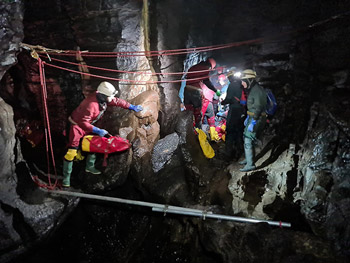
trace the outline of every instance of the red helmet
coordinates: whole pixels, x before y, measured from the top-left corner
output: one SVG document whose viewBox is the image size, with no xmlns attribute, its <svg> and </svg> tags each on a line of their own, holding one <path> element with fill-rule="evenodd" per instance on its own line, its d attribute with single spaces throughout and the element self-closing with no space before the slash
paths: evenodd
<svg viewBox="0 0 350 263">
<path fill-rule="evenodd" d="M 216 61 L 212 58 L 208 58 L 209 63 L 211 64 L 211 68 L 214 69 L 216 65 Z"/>
</svg>

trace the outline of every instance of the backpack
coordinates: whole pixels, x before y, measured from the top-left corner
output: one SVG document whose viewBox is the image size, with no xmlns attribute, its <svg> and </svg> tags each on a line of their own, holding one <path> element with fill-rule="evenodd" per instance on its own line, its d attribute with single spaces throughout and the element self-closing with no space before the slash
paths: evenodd
<svg viewBox="0 0 350 263">
<path fill-rule="evenodd" d="M 276 99 L 274 95 L 270 89 L 265 89 L 267 97 L 267 104 L 265 112 L 270 116 L 274 115 L 276 111 L 277 107 L 277 104 Z"/>
</svg>

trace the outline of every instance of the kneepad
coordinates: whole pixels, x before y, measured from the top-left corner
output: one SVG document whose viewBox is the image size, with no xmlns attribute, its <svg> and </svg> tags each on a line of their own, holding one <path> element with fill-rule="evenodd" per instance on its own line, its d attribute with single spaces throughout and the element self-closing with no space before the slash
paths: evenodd
<svg viewBox="0 0 350 263">
<path fill-rule="evenodd" d="M 68 149 L 68 150 L 65 156 L 63 157 L 68 161 L 73 161 L 75 157 L 77 154 L 77 149 Z"/>
</svg>

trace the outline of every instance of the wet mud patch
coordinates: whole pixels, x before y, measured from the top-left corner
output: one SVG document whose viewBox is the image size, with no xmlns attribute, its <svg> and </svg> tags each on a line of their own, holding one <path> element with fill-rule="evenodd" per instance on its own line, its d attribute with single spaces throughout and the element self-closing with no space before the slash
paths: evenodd
<svg viewBox="0 0 350 263">
<path fill-rule="evenodd" d="M 267 183 L 267 174 L 263 171 L 259 171 L 254 173 L 245 175 L 242 179 L 243 185 L 243 190 L 245 193 L 243 199 L 243 200 L 248 202 L 250 207 L 254 207 L 260 202 L 261 202 L 263 194 L 265 193 L 265 186 Z"/>
<path fill-rule="evenodd" d="M 32 181 L 30 171 L 29 173 L 28 166 L 24 163 L 26 162 L 21 162 L 16 165 L 16 173 L 18 174 L 16 191 L 22 201 L 26 202 L 28 204 L 41 204 L 43 203 L 45 199 L 47 194 L 43 191 L 39 189 L 36 184 Z"/>
<path fill-rule="evenodd" d="M 284 200 L 277 196 L 275 200 L 271 204 L 267 205 L 263 208 L 264 213 L 265 213 L 273 220 L 278 221 L 282 221 L 291 223 L 293 230 L 301 231 L 311 233 L 311 229 L 307 221 L 300 211 L 300 205 L 289 202 Z"/>
</svg>

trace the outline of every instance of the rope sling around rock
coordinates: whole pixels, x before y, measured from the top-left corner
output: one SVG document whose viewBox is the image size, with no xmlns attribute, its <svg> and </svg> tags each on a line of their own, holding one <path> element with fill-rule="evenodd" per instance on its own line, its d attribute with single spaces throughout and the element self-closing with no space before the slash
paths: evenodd
<svg viewBox="0 0 350 263">
<path fill-rule="evenodd" d="M 164 213 L 164 217 L 168 213 L 200 217 L 204 220 L 207 218 L 210 218 L 223 220 L 234 221 L 244 223 L 266 223 L 273 226 L 284 227 L 291 227 L 291 223 L 276 221 L 264 220 L 224 215 L 219 214 L 215 214 L 209 211 L 188 208 L 147 202 L 127 199 L 97 195 L 70 191 L 52 190 L 47 190 L 42 188 L 42 190 L 47 192 L 53 195 L 60 195 L 97 200 L 111 202 L 142 206 L 145 207 L 151 207 L 153 212 L 160 212 Z"/>
</svg>

